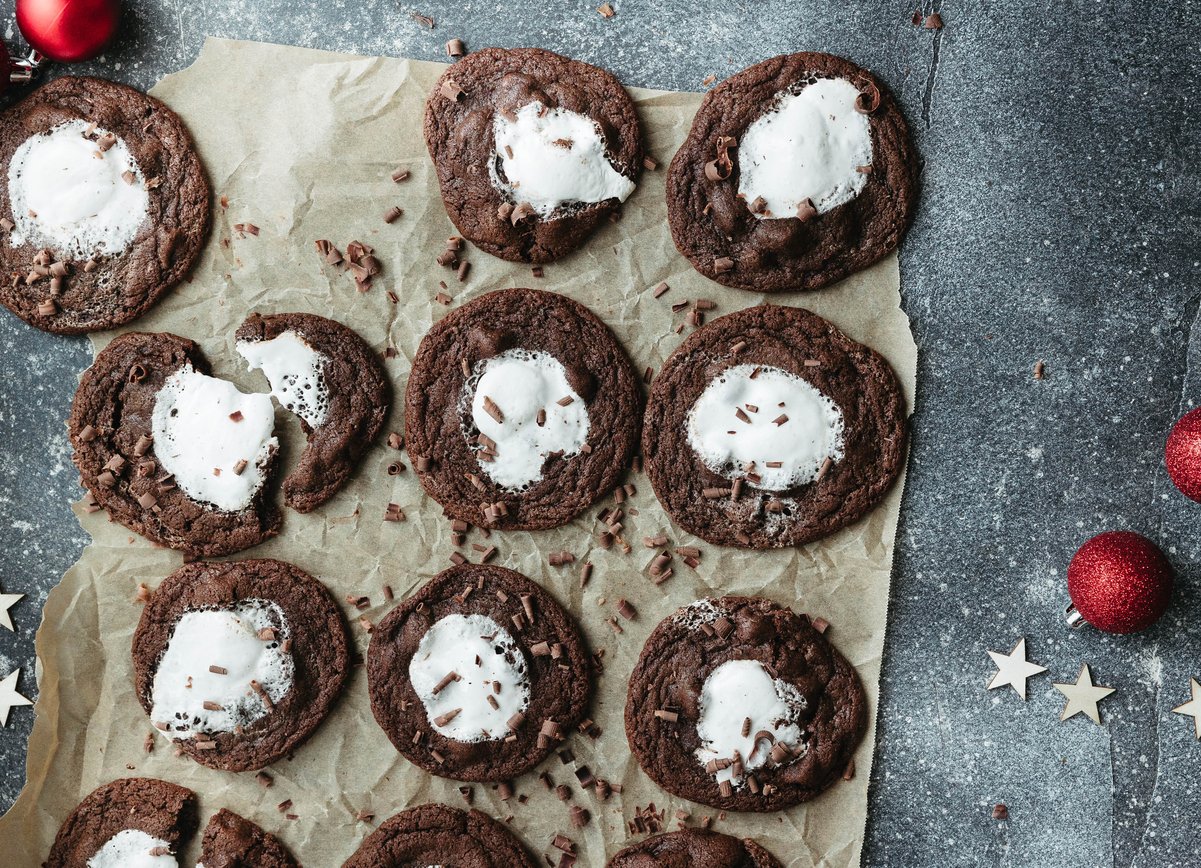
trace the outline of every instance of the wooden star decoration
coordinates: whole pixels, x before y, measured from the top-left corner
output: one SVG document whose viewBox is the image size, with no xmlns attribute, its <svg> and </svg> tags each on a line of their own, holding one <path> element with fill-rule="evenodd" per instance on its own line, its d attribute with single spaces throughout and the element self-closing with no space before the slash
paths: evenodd
<svg viewBox="0 0 1201 868">
<path fill-rule="evenodd" d="M 21 669 L 17 669 L 0 682 L 0 727 L 6 726 L 10 710 L 16 706 L 33 704 L 31 701 L 17 692 L 17 682 Z"/>
<path fill-rule="evenodd" d="M 25 596 L 22 594 L 0 594 L 0 624 L 10 630 L 16 632 L 8 611 L 12 606 Z"/>
<path fill-rule="evenodd" d="M 1026 700 L 1026 682 L 1028 678 L 1046 671 L 1047 668 L 1027 661 L 1025 640 L 1024 636 L 1017 643 L 1012 651 L 1007 655 L 992 651 L 987 651 L 998 669 L 988 686 L 989 690 L 1009 685 L 1014 689 L 1022 699 Z"/>
<path fill-rule="evenodd" d="M 1060 717 L 1061 722 L 1081 713 L 1085 714 L 1097 724 L 1101 724 L 1098 703 L 1116 690 L 1112 687 L 1094 686 L 1088 664 L 1084 663 L 1075 683 L 1053 683 L 1053 686 L 1068 698 Z"/>
<path fill-rule="evenodd" d="M 1193 717 L 1196 738 L 1201 739 L 1201 684 L 1194 678 L 1190 678 L 1191 697 L 1190 701 L 1172 709 L 1173 713 Z"/>
</svg>

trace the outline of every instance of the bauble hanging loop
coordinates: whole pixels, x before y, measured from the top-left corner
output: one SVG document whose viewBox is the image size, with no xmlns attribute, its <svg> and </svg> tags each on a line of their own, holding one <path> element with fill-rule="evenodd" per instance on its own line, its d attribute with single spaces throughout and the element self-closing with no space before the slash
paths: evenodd
<svg viewBox="0 0 1201 868">
<path fill-rule="evenodd" d="M 1123 634 L 1141 631 L 1157 622 L 1169 605 L 1174 581 L 1173 569 L 1163 554 L 1151 541 L 1137 533 L 1125 531 L 1111 531 L 1097 535 L 1080 547 L 1069 564 L 1067 578 L 1068 589 L 1072 602 L 1066 613 L 1067 624 L 1075 628 L 1087 623 L 1106 632 Z"/>
</svg>

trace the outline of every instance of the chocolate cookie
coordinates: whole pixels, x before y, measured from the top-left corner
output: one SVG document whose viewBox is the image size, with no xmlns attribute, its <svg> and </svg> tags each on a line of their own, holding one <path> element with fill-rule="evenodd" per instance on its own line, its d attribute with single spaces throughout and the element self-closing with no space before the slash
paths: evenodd
<svg viewBox="0 0 1201 868">
<path fill-rule="evenodd" d="M 382 823 L 344 864 L 342 868 L 406 868 L 410 866 L 454 866 L 458 868 L 537 868 L 537 864 L 514 836 L 505 826 L 476 810 L 464 811 L 439 804 L 425 804 L 405 810 Z"/>
<path fill-rule="evenodd" d="M 917 198 L 918 165 L 903 115 L 887 88 L 872 74 L 845 59 L 823 53 L 796 53 L 766 60 L 726 79 L 704 97 L 688 136 L 670 164 L 667 182 L 668 219 L 676 246 L 701 274 L 726 286 L 762 292 L 818 289 L 868 266 L 896 248 L 912 220 Z"/>
<path fill-rule="evenodd" d="M 204 830 L 199 868 L 286 868 L 300 868 L 298 864 L 278 839 L 255 824 L 223 808 L 212 817 Z"/>
<path fill-rule="evenodd" d="M 356 332 L 335 321 L 311 314 L 289 313 L 265 316 L 255 313 L 236 331 L 237 347 L 252 369 L 261 369 L 271 384 L 272 395 L 287 409 L 298 416 L 309 441 L 296 466 L 282 482 L 286 505 L 305 514 L 329 500 L 344 484 L 383 426 L 391 402 L 391 386 L 378 355 Z"/>
<path fill-rule="evenodd" d="M 216 557 L 246 549 L 278 533 L 281 514 L 265 495 L 274 468 L 278 444 L 274 434 L 274 409 L 268 395 L 242 393 L 229 382 L 208 376 L 209 367 L 196 343 L 170 333 L 133 333 L 121 335 L 102 350 L 80 380 L 67 425 L 82 483 L 96 503 L 120 523 L 151 540 L 194 557 Z"/>
<path fill-rule="evenodd" d="M 456 63 L 440 78 L 427 102 L 423 133 L 437 173 L 448 214 L 462 235 L 487 252 L 510 261 L 549 262 L 574 250 L 634 192 L 643 164 L 642 136 L 634 104 L 617 79 L 605 70 L 540 49 L 488 49 L 472 53 Z"/>
<path fill-rule="evenodd" d="M 781 868 L 781 863 L 751 839 L 740 839 L 710 831 L 686 829 L 676 832 L 652 836 L 621 850 L 608 863 L 608 868 L 719 868 Z"/>
<path fill-rule="evenodd" d="M 111 329 L 141 315 L 189 272 L 201 251 L 210 223 L 210 189 L 189 134 L 178 117 L 158 100 L 123 85 L 92 78 L 61 77 L 42 86 L 0 116 L 0 301 L 26 322 L 50 332 L 69 334 Z"/>
<path fill-rule="evenodd" d="M 759 549 L 800 545 L 824 537 L 857 520 L 882 499 L 904 465 L 906 416 L 899 382 L 884 357 L 851 339 L 821 317 L 799 308 L 764 305 L 725 315 L 695 331 L 665 362 L 651 389 L 643 428 L 642 447 L 646 471 L 661 502 L 680 527 L 712 543 Z"/>
<path fill-rule="evenodd" d="M 147 778 L 128 778 L 117 780 L 99 787 L 82 800 L 60 827 L 43 868 L 114 868 L 133 864 L 166 868 L 175 868 L 179 852 L 195 832 L 197 824 L 195 794 L 190 790 L 165 781 Z"/>
<path fill-rule="evenodd" d="M 233 771 L 259 769 L 287 755 L 308 738 L 326 716 L 341 691 L 349 672 L 349 644 L 341 612 L 325 587 L 302 570 L 279 560 L 260 559 L 231 562 L 186 564 L 166 578 L 150 596 L 133 637 L 132 652 L 136 694 L 155 727 L 194 760 L 207 767 Z"/>
<path fill-rule="evenodd" d="M 374 629 L 366 661 L 373 714 L 399 752 L 413 763 L 438 776 L 467 781 L 506 781 L 532 769 L 560 744 L 585 713 L 591 690 L 592 665 L 573 618 L 541 587 L 515 571 L 489 565 L 462 565 L 446 570 L 427 582 L 416 594 L 391 611 Z"/>
<path fill-rule="evenodd" d="M 617 486 L 636 448 L 641 414 L 641 392 L 629 359 L 605 325 L 583 305 L 557 294 L 527 289 L 509 289 L 489 293 L 457 309 L 435 324 L 420 344 L 407 385 L 405 422 L 407 446 L 422 486 L 454 519 L 500 529 L 544 529 L 564 524 Z"/>
<path fill-rule="evenodd" d="M 661 787 L 680 797 L 724 810 L 773 812 L 816 797 L 842 776 L 866 728 L 866 696 L 855 669 L 806 618 L 763 598 L 733 596 L 696 601 L 661 622 L 648 638 L 629 681 L 625 718 L 627 740 L 642 769 Z"/>
</svg>

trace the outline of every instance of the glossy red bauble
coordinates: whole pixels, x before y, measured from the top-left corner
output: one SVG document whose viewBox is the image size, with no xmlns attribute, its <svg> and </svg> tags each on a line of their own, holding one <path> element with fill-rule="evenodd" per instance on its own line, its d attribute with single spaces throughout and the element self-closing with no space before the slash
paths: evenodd
<svg viewBox="0 0 1201 868">
<path fill-rule="evenodd" d="M 1160 618 L 1170 602 L 1174 578 L 1173 570 L 1162 552 L 1148 539 L 1136 533 L 1123 531 L 1100 533 L 1081 546 L 1070 562 L 1067 578 L 1069 593 L 1076 611 L 1089 624 L 1107 632 L 1130 633 L 1146 629 Z"/>
<path fill-rule="evenodd" d="M 1186 496 L 1195 501 L 1201 502 L 1201 407 L 1188 412 L 1176 422 L 1167 440 L 1165 448 L 1165 460 L 1169 476 L 1178 489 Z"/>
<path fill-rule="evenodd" d="M 45 57 L 58 62 L 74 62 L 90 59 L 98 55 L 111 40 L 116 31 L 119 17 L 119 0 L 17 0 L 16 7 L 17 26 L 30 46 Z"/>
</svg>

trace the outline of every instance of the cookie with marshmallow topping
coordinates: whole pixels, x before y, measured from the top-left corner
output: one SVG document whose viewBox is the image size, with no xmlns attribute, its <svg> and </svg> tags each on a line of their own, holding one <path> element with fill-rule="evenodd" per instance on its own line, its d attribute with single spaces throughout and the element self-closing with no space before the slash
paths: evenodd
<svg viewBox="0 0 1201 868">
<path fill-rule="evenodd" d="M 278 533 L 282 517 L 267 493 L 276 463 L 275 411 L 269 395 L 242 392 L 233 383 L 210 375 L 209 365 L 195 342 L 173 334 L 130 332 L 113 339 L 81 377 L 67 425 L 82 483 L 91 496 L 84 508 L 103 507 L 113 519 L 153 541 L 195 557 L 216 557 L 246 549 Z"/>
<path fill-rule="evenodd" d="M 407 385 L 405 421 L 407 448 L 423 487 L 452 517 L 471 524 L 503 529 L 541 529 L 563 525 L 619 484 L 636 447 L 641 413 L 641 391 L 630 361 L 608 328 L 587 307 L 558 294 L 524 288 L 491 292 L 455 310 L 432 327 L 419 346 Z"/>
<path fill-rule="evenodd" d="M 799 308 L 763 305 L 725 315 L 699 328 L 667 359 L 652 386 L 643 426 L 642 447 L 646 472 L 661 503 L 680 527 L 714 544 L 761 549 L 800 545 L 822 538 L 858 520 L 884 497 L 904 464 L 906 415 L 900 384 L 883 356 L 856 342 L 820 316 Z"/>
<path fill-rule="evenodd" d="M 866 731 L 866 696 L 855 669 L 807 618 L 762 597 L 730 597 L 695 601 L 662 621 L 648 638 L 630 678 L 625 715 L 627 740 L 642 769 L 661 787 L 683 798 L 724 810 L 770 812 L 815 798 L 842 776 Z"/>
<path fill-rule="evenodd" d="M 198 821 L 195 794 L 190 790 L 162 780 L 136 777 L 116 780 L 97 788 L 82 800 L 64 821 L 58 832 L 43 868 L 122 868 L 133 865 L 149 868 L 177 868 L 181 863 L 181 851 L 196 830 Z"/>
<path fill-rule="evenodd" d="M 917 200 L 918 164 L 905 119 L 882 81 L 849 60 L 828 54 L 803 52 L 771 58 L 731 76 L 706 94 L 686 139 L 669 166 L 667 182 L 668 216 L 675 245 L 702 275 L 728 286 L 762 292 L 818 289 L 873 264 L 898 246 L 912 219 Z"/>
<path fill-rule="evenodd" d="M 349 644 L 340 610 L 323 585 L 299 568 L 277 560 L 259 559 L 230 562 L 188 564 L 171 574 L 151 593 L 133 637 L 132 648 L 136 694 L 157 732 L 203 766 L 233 771 L 262 768 L 293 751 L 313 733 L 338 698 L 349 671 Z"/>
<path fill-rule="evenodd" d="M 487 252 L 507 260 L 540 263 L 557 259 L 577 248 L 633 193 L 643 166 L 642 134 L 633 102 L 617 79 L 605 70 L 538 48 L 489 48 L 469 54 L 450 67 L 435 86 L 427 102 L 424 132 L 449 216 L 462 235 Z"/>
<path fill-rule="evenodd" d="M 298 417 L 308 440 L 302 455 L 283 481 L 285 505 L 305 514 L 317 508 L 341 489 L 383 427 L 391 403 L 391 386 L 379 356 L 355 331 L 337 322 L 314 314 L 292 313 L 265 315 L 253 314 L 236 331 L 237 350 L 252 369 L 261 370 L 270 384 L 272 398 Z"/>
<path fill-rule="evenodd" d="M 210 222 L 210 189 L 191 139 L 180 119 L 161 102 L 126 86 L 93 78 L 62 77 L 40 87 L 0 115 L 0 274 L 0 302 L 33 326 L 65 335 L 113 328 L 140 316 L 189 272 L 202 248 Z"/>
<path fill-rule="evenodd" d="M 592 665 L 574 619 L 543 588 L 513 570 L 487 565 L 458 565 L 439 574 L 391 612 L 374 628 L 366 660 L 373 714 L 400 754 L 435 775 L 466 781 L 506 781 L 528 771 L 559 747 L 584 715 L 592 690 Z"/>
</svg>

